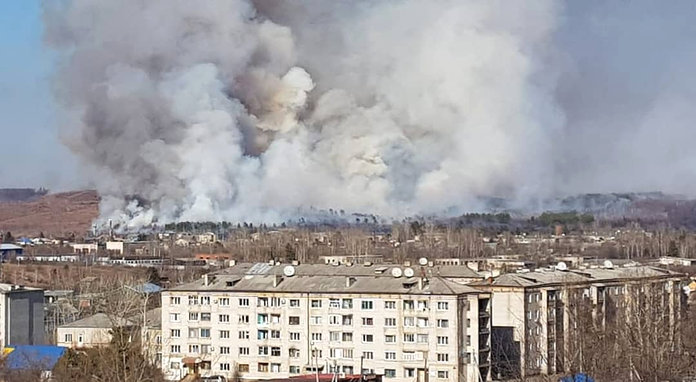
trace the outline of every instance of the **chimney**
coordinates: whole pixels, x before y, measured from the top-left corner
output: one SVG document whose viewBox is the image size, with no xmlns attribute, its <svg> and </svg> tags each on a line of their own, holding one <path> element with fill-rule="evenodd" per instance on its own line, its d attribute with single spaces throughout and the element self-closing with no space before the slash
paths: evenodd
<svg viewBox="0 0 696 382">
<path fill-rule="evenodd" d="M 347 276 L 346 279 L 346 288 L 348 288 L 352 286 L 355 283 L 356 279 L 355 277 Z"/>
<path fill-rule="evenodd" d="M 410 267 L 411 266 L 411 262 L 407 260 L 408 261 L 404 261 L 403 265 L 406 267 Z"/>
<path fill-rule="evenodd" d="M 277 287 L 282 280 L 282 277 L 279 275 L 274 275 L 273 278 L 273 286 L 274 288 Z"/>
<path fill-rule="evenodd" d="M 235 259 L 231 259 L 230 261 L 229 259 L 229 266 L 232 267 L 236 265 L 236 261 Z"/>
</svg>

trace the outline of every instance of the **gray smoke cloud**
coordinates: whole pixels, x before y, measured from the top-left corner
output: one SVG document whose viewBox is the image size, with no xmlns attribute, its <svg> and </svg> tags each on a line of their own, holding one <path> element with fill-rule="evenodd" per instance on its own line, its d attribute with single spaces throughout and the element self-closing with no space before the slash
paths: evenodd
<svg viewBox="0 0 696 382">
<path fill-rule="evenodd" d="M 518 2 L 500 1 L 299 1 L 295 2 L 226 0 L 200 2 L 127 0 L 112 2 L 74 0 L 46 6 L 46 40 L 63 54 L 64 62 L 56 76 L 56 92 L 68 111 L 64 132 L 70 148 L 80 157 L 102 196 L 101 218 L 125 222 L 134 229 L 157 220 L 277 220 L 291 217 L 303 208 L 337 208 L 396 216 L 476 208 L 479 196 L 497 196 L 523 201 L 626 184 L 595 172 L 608 162 L 622 173 L 635 167 L 623 158 L 635 154 L 632 148 L 653 146 L 658 124 L 680 122 L 673 140 L 690 138 L 688 102 L 668 92 L 654 101 L 644 114 L 622 119 L 623 113 L 610 105 L 623 94 L 606 92 L 587 100 L 591 85 L 608 90 L 608 76 L 592 64 L 609 66 L 612 54 L 592 45 L 592 36 L 580 40 L 578 30 L 596 31 L 601 39 L 625 27 L 623 20 L 612 24 L 620 6 L 563 4 L 553 1 Z M 666 145 L 658 164 L 672 160 L 674 153 Z M 684 159 L 676 172 L 692 174 L 690 161 Z M 669 183 L 662 181 L 630 182 L 640 188 Z M 599 50 L 596 62 L 584 55 L 594 48 Z M 631 139 L 613 147 L 610 141 L 630 135 Z M 621 124 L 641 123 L 639 131 Z M 684 121 L 673 120 L 681 109 Z"/>
</svg>

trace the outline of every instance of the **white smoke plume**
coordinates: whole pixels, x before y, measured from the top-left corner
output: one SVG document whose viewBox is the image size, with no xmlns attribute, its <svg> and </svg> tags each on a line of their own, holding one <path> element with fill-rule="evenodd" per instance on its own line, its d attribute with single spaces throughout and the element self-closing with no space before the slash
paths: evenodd
<svg viewBox="0 0 696 382">
<path fill-rule="evenodd" d="M 310 1 L 294 2 L 229 0 L 192 2 L 183 0 L 132 0 L 110 1 L 70 0 L 46 6 L 46 40 L 62 54 L 62 65 L 56 76 L 56 93 L 70 112 L 64 133 L 71 149 L 82 159 L 102 198 L 101 217 L 127 223 L 132 229 L 156 221 L 195 220 L 277 220 L 290 217 L 303 208 L 336 208 L 398 216 L 472 207 L 479 195 L 524 198 L 554 193 L 553 145 L 565 121 L 554 97 L 557 75 L 549 64 L 557 55 L 550 49 L 560 10 L 556 2 L 462 1 Z"/>
</svg>

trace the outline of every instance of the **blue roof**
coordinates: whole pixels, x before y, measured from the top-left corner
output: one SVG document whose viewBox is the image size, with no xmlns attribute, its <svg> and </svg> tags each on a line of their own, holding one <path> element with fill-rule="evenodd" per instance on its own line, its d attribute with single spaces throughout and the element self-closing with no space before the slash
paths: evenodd
<svg viewBox="0 0 696 382">
<path fill-rule="evenodd" d="M 31 369 L 52 370 L 68 348 L 59 346 L 45 345 L 8 345 L 8 348 L 14 349 L 7 355 L 5 362 L 7 366 L 10 370 L 22 370 Z"/>
<path fill-rule="evenodd" d="M 139 293 L 149 294 L 158 293 L 163 289 L 159 286 L 155 284 L 151 283 L 148 282 L 143 284 L 132 287 L 133 290 Z"/>
</svg>

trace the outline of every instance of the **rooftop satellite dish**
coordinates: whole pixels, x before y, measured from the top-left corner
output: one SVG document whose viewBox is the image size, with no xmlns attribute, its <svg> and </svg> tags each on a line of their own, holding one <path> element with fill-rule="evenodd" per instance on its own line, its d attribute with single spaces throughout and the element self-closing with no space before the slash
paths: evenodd
<svg viewBox="0 0 696 382">
<path fill-rule="evenodd" d="M 614 267 L 613 263 L 609 260 L 605 260 L 603 263 L 603 266 L 606 268 L 612 268 Z"/>
<path fill-rule="evenodd" d="M 418 262 L 421 266 L 425 266 L 428 265 L 428 259 L 424 257 L 420 257 L 422 258 L 419 258 Z"/>
<path fill-rule="evenodd" d="M 294 276 L 295 272 L 295 268 L 291 265 L 288 265 L 283 268 L 283 273 L 285 276 L 290 277 Z"/>
<path fill-rule="evenodd" d="M 391 272 L 392 276 L 396 278 L 398 278 L 402 276 L 402 270 L 399 268 L 393 268 Z"/>
<path fill-rule="evenodd" d="M 404 276 L 409 278 L 414 276 L 414 270 L 411 268 L 405 268 L 403 272 Z"/>
<path fill-rule="evenodd" d="M 568 267 L 566 263 L 564 262 L 560 262 L 556 265 L 556 269 L 562 271 L 564 271 L 568 269 Z"/>
</svg>

